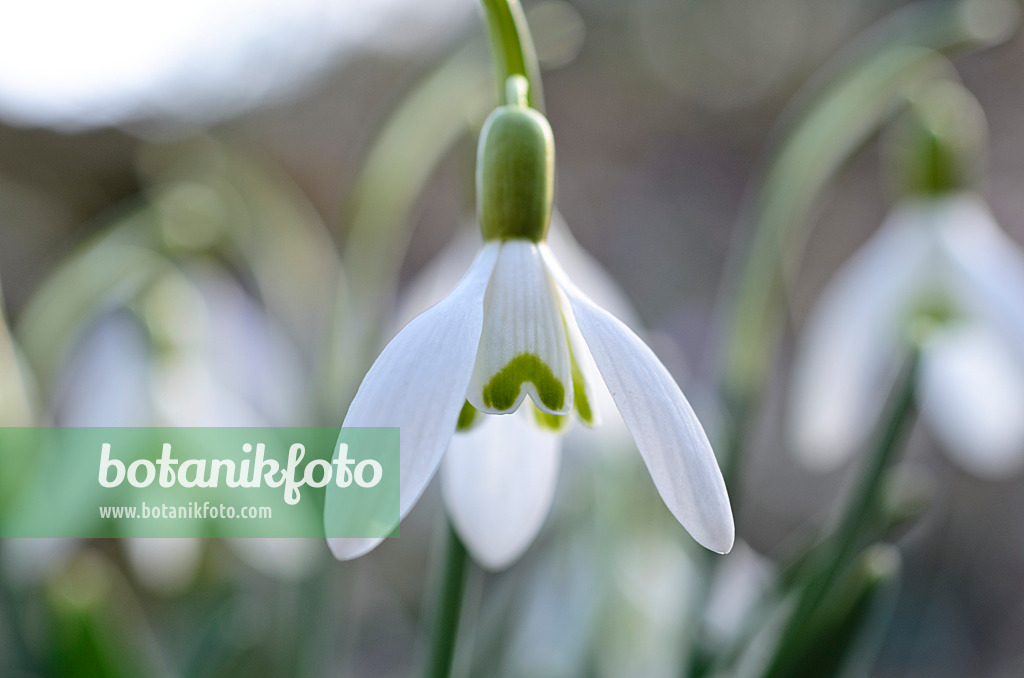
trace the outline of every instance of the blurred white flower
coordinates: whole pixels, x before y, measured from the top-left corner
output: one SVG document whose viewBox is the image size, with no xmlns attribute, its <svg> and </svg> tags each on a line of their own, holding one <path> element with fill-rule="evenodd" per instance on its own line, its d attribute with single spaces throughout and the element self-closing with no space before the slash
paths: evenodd
<svg viewBox="0 0 1024 678">
<path fill-rule="evenodd" d="M 357 51 L 408 52 L 438 38 L 438 32 L 456 31 L 470 15 L 465 5 L 449 0 L 427 5 L 406 0 L 378 0 L 372 3 L 339 0 L 180 0 L 176 2 L 105 0 L 83 3 L 70 0 L 42 0 L 7 4 L 0 28 L 0 116 L 15 123 L 77 129 L 155 119 L 210 123 L 295 91 L 336 60 Z"/>
<path fill-rule="evenodd" d="M 871 432 L 895 375 L 902 347 L 912 338 L 921 340 L 921 367 L 917 393 L 923 419 L 957 463 L 981 477 L 1001 477 L 1024 466 L 1024 310 L 1024 258 L 1019 247 L 1000 230 L 983 199 L 972 193 L 957 193 L 942 197 L 908 201 L 896 208 L 874 237 L 836 275 L 812 310 L 798 343 L 792 388 L 792 430 L 796 454 L 810 466 L 825 469 L 836 466 L 864 443 Z"/>
<path fill-rule="evenodd" d="M 304 389 L 301 358 L 276 323 L 233 279 L 213 268 L 194 265 L 184 276 L 176 274 L 157 280 L 141 298 L 141 316 L 122 311 L 102 317 L 84 334 L 64 371 L 58 390 L 56 420 L 62 426 L 238 426 L 301 425 L 310 411 Z M 165 594 L 184 590 L 194 579 L 201 561 L 201 540 L 194 538 L 151 538 L 129 537 L 124 540 L 127 556 L 138 578 L 152 589 Z M 289 538 L 286 550 L 278 539 L 226 539 L 227 545 L 254 568 L 280 579 L 297 579 L 307 574 L 320 563 L 322 540 Z"/>
<path fill-rule="evenodd" d="M 508 566 L 530 544 L 551 504 L 558 464 L 558 445 L 552 433 L 563 429 L 571 412 L 590 425 L 598 423 L 596 387 L 604 383 L 631 432 L 667 507 L 699 543 L 719 553 L 732 548 L 734 527 L 725 486 L 707 437 L 678 386 L 650 349 L 619 320 L 595 304 L 569 279 L 547 244 L 513 239 L 486 241 L 466 274 L 447 297 L 409 323 L 386 347 L 364 379 L 342 425 L 401 427 L 400 516 L 404 518 L 426 487 L 451 443 L 453 449 L 445 461 L 444 492 L 453 523 L 480 564 L 497 569 Z M 348 560 L 370 551 L 381 539 L 329 539 L 334 556 Z M 534 405 L 517 412 L 528 394 Z M 513 415 L 495 423 L 492 415 Z M 470 433 L 456 436 L 456 427 Z"/>
</svg>

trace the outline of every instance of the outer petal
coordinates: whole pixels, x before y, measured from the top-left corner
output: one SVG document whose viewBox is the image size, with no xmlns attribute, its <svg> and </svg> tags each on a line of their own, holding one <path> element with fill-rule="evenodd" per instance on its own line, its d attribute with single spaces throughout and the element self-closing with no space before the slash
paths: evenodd
<svg viewBox="0 0 1024 678">
<path fill-rule="evenodd" d="M 483 322 L 483 300 L 496 259 L 498 244 L 490 244 L 483 248 L 465 276 L 446 298 L 413 320 L 393 338 L 367 373 L 350 406 L 342 426 L 384 427 L 400 426 L 400 517 L 404 518 L 426 487 L 453 435 L 472 371 Z M 366 553 L 377 545 L 382 539 L 330 538 L 327 543 L 338 559 L 350 559 Z M 328 485 L 325 510 L 328 514 L 339 499 Z"/>
<path fill-rule="evenodd" d="M 558 289 L 557 291 L 571 353 L 574 408 L 581 421 L 592 427 L 601 425 L 601 400 L 607 407 L 610 396 L 604 387 L 597 367 L 575 320 L 570 303 L 564 291 Z"/>
<path fill-rule="evenodd" d="M 952 459 L 969 472 L 984 478 L 998 479 L 1020 470 L 1024 463 L 1024 364 L 1003 338 L 991 329 L 977 324 L 959 326 L 936 334 L 925 347 L 921 373 L 922 415 L 945 445 Z"/>
<path fill-rule="evenodd" d="M 620 321 L 590 301 L 571 283 L 547 248 L 541 248 L 549 269 L 568 297 L 578 326 L 623 418 L 633 437 L 659 492 L 671 512 L 700 544 L 718 553 L 727 553 L 733 545 L 735 529 L 726 488 L 708 439 L 688 402 L 671 376 L 650 349 Z"/>
<path fill-rule="evenodd" d="M 979 197 L 969 194 L 947 199 L 941 233 L 942 252 L 951 266 L 951 285 L 954 293 L 974 314 L 982 316 L 1012 339 L 1011 346 L 1024 361 L 1024 254 L 1019 246 L 1000 229 L 988 208 Z"/>
<path fill-rule="evenodd" d="M 525 407 L 510 415 L 485 415 L 482 424 L 465 433 L 455 434 L 442 465 L 443 495 L 454 526 L 477 562 L 491 570 L 502 570 L 518 559 L 534 540 L 549 512 L 555 492 L 560 461 L 560 436 L 541 429 L 532 422 L 532 408 Z"/>
<path fill-rule="evenodd" d="M 539 409 L 552 414 L 565 415 L 572 410 L 573 390 L 568 342 L 554 284 L 548 276 L 536 244 L 523 240 L 511 240 L 502 244 L 486 296 L 484 324 L 467 400 L 480 411 L 491 413 L 508 413 L 518 408 L 528 393 Z"/>
<path fill-rule="evenodd" d="M 832 469 L 859 447 L 872 429 L 896 371 L 896 358 L 902 322 L 915 292 L 927 282 L 923 279 L 930 259 L 933 230 L 930 211 L 923 205 L 913 204 L 897 210 L 859 252 L 843 266 L 825 290 L 806 321 L 796 349 L 790 409 L 794 451 L 811 468 Z"/>
</svg>

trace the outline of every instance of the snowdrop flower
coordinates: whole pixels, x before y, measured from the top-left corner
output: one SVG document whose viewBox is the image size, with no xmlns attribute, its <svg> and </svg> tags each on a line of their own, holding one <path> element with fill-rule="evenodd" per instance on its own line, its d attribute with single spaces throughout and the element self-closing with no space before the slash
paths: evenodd
<svg viewBox="0 0 1024 678">
<path fill-rule="evenodd" d="M 154 281 L 136 301 L 142 313 L 136 316 L 123 311 L 98 318 L 78 342 L 59 385 L 55 420 L 62 426 L 262 426 L 300 421 L 303 407 L 299 356 L 276 324 L 235 281 L 215 268 L 190 264 L 185 275 L 166 275 Z M 201 565 L 203 540 L 192 537 L 128 537 L 123 540 L 127 557 L 138 579 L 156 592 L 172 595 L 191 585 Z M 304 577 L 317 566 L 323 544 L 314 539 L 289 538 L 285 549 L 280 538 L 230 538 L 224 542 L 251 566 L 269 576 L 290 581 Z M 249 369 L 252 364 L 262 365 L 261 371 Z"/>
<path fill-rule="evenodd" d="M 456 432 L 441 465 L 442 495 L 454 526 L 478 562 L 493 570 L 504 569 L 527 549 L 543 525 L 554 499 L 564 449 L 579 448 L 597 463 L 616 460 L 631 443 L 628 430 L 615 409 L 614 401 L 603 383 L 594 383 L 594 411 L 602 413 L 600 427 L 574 426 L 565 418 L 557 422 L 562 428 L 555 432 L 530 418 L 538 415 L 531 405 L 520 408 L 515 416 L 483 416 L 476 419 L 473 426 Z M 577 243 L 558 213 L 553 214 L 547 242 L 567 273 L 590 298 L 629 324 L 636 313 L 614 280 Z M 396 330 L 424 310 L 443 299 L 460 278 L 481 246 L 479 235 L 467 231 L 455 238 L 436 260 L 416 277 L 398 307 Z"/>
<path fill-rule="evenodd" d="M 936 198 L 918 198 L 898 206 L 873 238 L 843 268 L 825 290 L 807 322 L 797 354 L 793 387 L 793 428 L 797 452 L 811 467 L 834 467 L 865 442 L 877 418 L 895 374 L 895 364 L 911 324 L 922 319 L 937 324 L 922 343 L 918 390 L 922 418 L 954 459 L 967 470 L 984 477 L 997 477 L 1018 469 L 1024 461 L 1024 297 L 1024 258 L 1018 246 L 1001 231 L 983 200 L 974 193 L 959 193 Z"/>
<path fill-rule="evenodd" d="M 808 319 L 796 356 L 792 409 L 796 451 L 810 465 L 825 468 L 838 464 L 863 443 L 875 424 L 895 374 L 895 365 L 908 340 L 917 343 L 922 364 L 916 389 L 922 418 L 956 463 L 980 477 L 1001 477 L 1024 466 L 1024 285 L 1024 253 L 999 227 L 985 202 L 971 187 L 979 173 L 986 142 L 984 113 L 975 99 L 960 84 L 945 80 L 919 94 L 891 134 L 888 156 L 904 197 L 879 230 L 830 282 Z"/>
<path fill-rule="evenodd" d="M 446 449 L 453 461 L 445 466 L 445 487 L 453 522 L 479 563 L 494 568 L 505 567 L 525 549 L 539 528 L 550 504 L 558 461 L 556 435 L 572 415 L 591 426 L 599 423 L 594 390 L 603 380 L 632 435 L 668 508 L 699 543 L 722 554 L 733 546 L 734 528 L 725 485 L 704 431 L 678 386 L 650 349 L 622 323 L 583 294 L 564 271 L 546 242 L 553 192 L 553 140 L 546 118 L 524 105 L 525 96 L 511 97 L 512 104 L 495 109 L 483 127 L 477 161 L 477 202 L 484 243 L 465 276 L 445 298 L 409 323 L 390 341 L 367 374 L 351 404 L 343 426 L 400 426 L 400 518 L 409 512 L 440 465 Z M 376 547 L 381 538 L 330 538 L 331 551 L 340 559 L 355 558 Z M 453 443 L 456 429 L 471 430 Z M 335 496 L 328 487 L 328 512 Z"/>
</svg>

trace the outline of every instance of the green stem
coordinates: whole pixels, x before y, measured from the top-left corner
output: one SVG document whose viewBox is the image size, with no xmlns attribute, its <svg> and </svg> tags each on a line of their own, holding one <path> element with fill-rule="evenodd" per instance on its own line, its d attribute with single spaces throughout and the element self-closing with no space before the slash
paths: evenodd
<svg viewBox="0 0 1024 678">
<path fill-rule="evenodd" d="M 451 673 L 461 613 L 468 567 L 468 558 L 466 549 L 455 531 L 449 524 L 444 566 L 439 585 L 432 641 L 424 675 L 428 678 L 448 678 Z"/>
<path fill-rule="evenodd" d="M 872 453 L 845 515 L 836 531 L 836 561 L 841 562 L 847 559 L 856 548 L 874 519 L 878 517 L 877 511 L 883 486 L 883 481 L 889 469 L 894 465 L 897 455 L 904 447 L 901 443 L 914 415 L 914 402 L 919 363 L 919 352 L 914 348 L 907 359 L 905 368 L 889 402 L 889 409 Z"/>
<path fill-rule="evenodd" d="M 514 75 L 520 75 L 526 78 L 529 84 L 528 97 L 530 106 L 543 112 L 543 94 L 538 60 L 531 35 L 519 0 L 481 0 L 488 26 L 496 70 L 496 82 L 499 101 L 505 101 L 505 84 L 508 78 Z"/>
<path fill-rule="evenodd" d="M 803 635 L 807 621 L 826 597 L 831 587 L 852 558 L 871 536 L 870 531 L 877 522 L 885 479 L 904 448 L 903 442 L 914 416 L 914 404 L 919 358 L 915 348 L 909 355 L 899 380 L 892 392 L 867 463 L 840 522 L 821 555 L 822 566 L 807 584 L 779 645 L 784 648 L 792 639 Z"/>
</svg>

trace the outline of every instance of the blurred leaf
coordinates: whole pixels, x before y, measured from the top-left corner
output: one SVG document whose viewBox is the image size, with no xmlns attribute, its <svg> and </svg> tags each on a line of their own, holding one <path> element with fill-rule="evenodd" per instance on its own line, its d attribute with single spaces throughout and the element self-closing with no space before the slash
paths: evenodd
<svg viewBox="0 0 1024 678">
<path fill-rule="evenodd" d="M 828 678 L 842 675 L 858 647 L 864 629 L 873 621 L 878 622 L 883 620 L 872 618 L 882 593 L 897 580 L 900 570 L 900 558 L 897 548 L 886 545 L 876 545 L 866 550 L 832 585 L 821 603 L 813 612 L 800 635 L 783 635 L 783 641 L 763 674 L 764 678 Z"/>
</svg>

